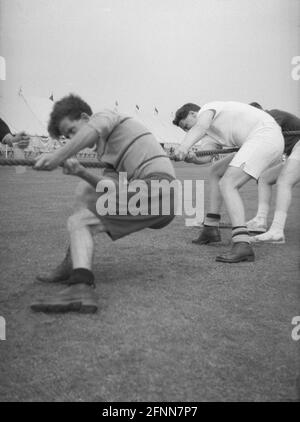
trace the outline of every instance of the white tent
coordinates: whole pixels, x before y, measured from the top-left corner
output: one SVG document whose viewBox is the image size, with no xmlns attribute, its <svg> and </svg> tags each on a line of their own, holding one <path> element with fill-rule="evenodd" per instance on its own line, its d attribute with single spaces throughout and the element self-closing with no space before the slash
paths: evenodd
<svg viewBox="0 0 300 422">
<path fill-rule="evenodd" d="M 171 123 L 167 122 L 160 118 L 156 115 L 153 116 L 138 112 L 135 117 L 143 123 L 153 134 L 160 143 L 169 144 L 180 144 L 184 136 L 184 132 L 179 128 Z"/>
<path fill-rule="evenodd" d="M 156 138 L 160 143 L 165 144 L 178 144 L 182 141 L 185 134 L 183 130 L 176 126 L 172 124 L 172 122 L 164 119 L 155 113 L 151 114 L 141 110 L 137 110 L 133 113 L 132 110 L 126 110 L 121 108 L 115 109 L 118 112 L 126 115 L 131 116 L 140 121 Z"/>
<path fill-rule="evenodd" d="M 47 127 L 48 122 L 53 103 L 50 99 L 39 97 L 27 97 L 21 92 L 7 98 L 4 97 L 0 98 L 0 116 L 8 125 L 13 133 L 16 133 L 23 130 L 33 136 L 48 136 Z"/>
<path fill-rule="evenodd" d="M 50 114 L 53 107 L 53 102 L 48 98 L 28 96 L 24 94 L 22 90 L 18 91 L 20 92 L 8 98 L 0 97 L 0 116 L 8 125 L 12 132 L 18 132 L 24 130 L 32 136 L 48 136 L 47 127 Z M 147 113 L 141 110 L 133 112 L 125 112 L 122 110 L 117 110 L 121 113 L 133 116 L 146 126 L 154 135 L 160 143 L 173 145 L 181 143 L 184 136 L 184 132 L 169 121 L 165 120 L 157 114 Z"/>
</svg>

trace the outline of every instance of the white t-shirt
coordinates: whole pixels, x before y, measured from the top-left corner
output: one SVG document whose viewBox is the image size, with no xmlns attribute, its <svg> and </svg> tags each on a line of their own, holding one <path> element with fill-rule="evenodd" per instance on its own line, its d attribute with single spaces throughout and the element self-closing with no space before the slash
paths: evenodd
<svg viewBox="0 0 300 422">
<path fill-rule="evenodd" d="M 198 143 L 194 144 L 194 147 L 197 147 L 197 149 L 206 150 L 221 148 L 220 144 L 217 140 L 213 138 L 208 135 L 203 136 L 201 139 Z"/>
<path fill-rule="evenodd" d="M 218 101 L 205 104 L 198 113 L 199 117 L 204 111 L 211 110 L 215 111 L 211 126 L 206 132 L 209 136 L 217 141 L 221 145 L 226 147 L 241 146 L 253 132 L 261 127 L 272 126 L 278 126 L 275 120 L 266 112 L 244 103 L 229 101 L 223 102 Z"/>
</svg>

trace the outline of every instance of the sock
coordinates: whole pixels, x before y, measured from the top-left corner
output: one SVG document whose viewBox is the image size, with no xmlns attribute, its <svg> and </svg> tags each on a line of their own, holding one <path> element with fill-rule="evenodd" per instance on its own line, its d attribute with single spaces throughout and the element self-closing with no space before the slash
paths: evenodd
<svg viewBox="0 0 300 422">
<path fill-rule="evenodd" d="M 86 284 L 90 286 L 94 286 L 94 277 L 93 273 L 89 270 L 85 268 L 75 268 L 77 269 L 73 269 L 70 278 L 68 279 L 68 283 L 69 285 L 78 284 Z"/>
<path fill-rule="evenodd" d="M 269 211 L 269 204 L 267 203 L 261 203 L 260 205 L 259 203 L 257 214 L 255 218 L 253 219 L 258 220 L 263 220 L 265 224 L 267 222 L 267 218 Z"/>
<path fill-rule="evenodd" d="M 287 213 L 283 211 L 275 211 L 275 212 L 272 224 L 269 230 L 270 231 L 274 231 L 278 232 L 278 231 L 283 233 L 287 216 Z"/>
<path fill-rule="evenodd" d="M 250 243 L 250 239 L 247 228 L 246 226 L 237 226 L 232 228 L 232 240 L 234 243 L 241 242 L 245 242 Z"/>
<path fill-rule="evenodd" d="M 211 226 L 219 227 L 220 220 L 221 218 L 220 214 L 207 213 L 207 214 L 204 221 L 204 226 L 208 226 L 213 227 Z"/>
</svg>

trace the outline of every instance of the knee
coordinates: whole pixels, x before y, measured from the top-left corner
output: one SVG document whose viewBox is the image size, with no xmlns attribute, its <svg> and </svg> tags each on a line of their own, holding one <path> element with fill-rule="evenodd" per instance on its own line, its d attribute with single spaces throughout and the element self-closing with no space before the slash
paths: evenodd
<svg viewBox="0 0 300 422">
<path fill-rule="evenodd" d="M 82 223 L 80 215 L 81 214 L 75 213 L 68 218 L 67 223 L 67 228 L 69 232 L 73 232 L 82 226 Z"/>
<path fill-rule="evenodd" d="M 95 189 L 85 181 L 81 181 L 77 186 L 75 192 L 75 196 L 77 201 L 83 202 L 85 203 L 89 201 L 91 197 L 95 195 Z"/>
<path fill-rule="evenodd" d="M 259 178 L 257 182 L 258 182 L 259 185 L 266 185 L 271 184 L 267 176 L 266 176 L 262 174 Z"/>
<path fill-rule="evenodd" d="M 230 177 L 229 177 L 225 175 L 219 180 L 219 187 L 221 191 L 227 190 L 229 187 L 234 188 L 233 182 Z"/>
<path fill-rule="evenodd" d="M 271 186 L 275 184 L 276 182 L 276 178 L 263 173 L 259 178 L 258 181 L 258 185 L 267 185 Z"/>
<path fill-rule="evenodd" d="M 288 182 L 290 181 L 285 180 L 285 178 L 283 177 L 279 177 L 276 184 L 277 188 L 281 189 L 290 190 L 292 187 L 292 183 Z"/>
</svg>

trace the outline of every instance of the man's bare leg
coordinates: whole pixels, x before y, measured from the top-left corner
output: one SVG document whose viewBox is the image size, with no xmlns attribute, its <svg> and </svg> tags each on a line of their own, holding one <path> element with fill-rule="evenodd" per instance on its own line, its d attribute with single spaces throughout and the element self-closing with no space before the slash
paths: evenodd
<svg viewBox="0 0 300 422">
<path fill-rule="evenodd" d="M 94 247 L 94 243 L 93 236 L 95 232 L 100 233 L 105 233 L 105 229 L 98 217 L 91 211 L 87 209 L 81 209 L 70 217 L 68 220 L 68 228 L 70 236 L 71 252 L 72 261 L 73 265 L 73 269 L 84 268 L 91 271 L 92 267 Z"/>
<path fill-rule="evenodd" d="M 269 230 L 265 233 L 254 237 L 252 241 L 270 243 L 284 243 L 285 241 L 284 231 L 288 210 L 290 206 L 292 198 L 292 189 L 300 180 L 300 161 L 290 158 L 286 162 L 278 179 L 277 184 L 277 192 L 275 212 L 272 224 Z"/>
<path fill-rule="evenodd" d="M 68 228 L 70 235 L 70 246 L 72 258 L 73 268 L 70 273 L 67 283 L 70 286 L 53 297 L 39 300 L 31 305 L 31 310 L 51 313 L 75 311 L 85 313 L 93 313 L 97 311 L 98 307 L 98 299 L 93 287 L 95 287 L 94 280 L 94 275 L 92 271 L 92 263 L 94 247 L 93 236 L 95 232 L 100 233 L 104 233 L 105 229 L 98 217 L 89 209 L 85 208 L 78 211 L 68 218 Z"/>
<path fill-rule="evenodd" d="M 209 179 L 209 211 L 206 215 L 204 222 L 204 227 L 200 233 L 199 237 L 192 242 L 199 245 L 211 243 L 218 242 L 222 239 L 221 238 L 219 228 L 220 216 L 220 212 L 223 201 L 222 195 L 220 191 L 219 182 L 221 178 L 224 174 L 226 170 L 234 155 L 235 154 L 230 154 L 230 155 L 217 162 L 213 164 L 210 170 Z"/>
<path fill-rule="evenodd" d="M 267 223 L 267 219 L 270 207 L 271 200 L 272 194 L 272 186 L 275 184 L 284 165 L 284 163 L 281 163 L 267 170 L 262 174 L 258 180 L 258 208 L 256 216 L 254 218 L 247 222 L 247 226 L 248 230 L 252 232 L 261 233 L 266 231 Z"/>
<path fill-rule="evenodd" d="M 250 245 L 250 240 L 245 221 L 245 214 L 243 202 L 239 192 L 240 188 L 251 179 L 251 176 L 249 175 L 241 168 L 229 166 L 224 175 L 220 181 L 220 187 L 232 225 L 232 238 L 233 246 L 231 252 L 217 257 L 216 260 L 222 262 L 234 263 L 244 261 L 254 261 L 254 253 Z"/>
<path fill-rule="evenodd" d="M 48 273 L 36 276 L 39 281 L 54 283 L 67 283 L 73 267 L 70 248 L 69 244 L 64 258 L 62 262 L 55 268 Z M 84 209 L 95 209 L 95 204 L 97 200 L 97 196 L 95 190 L 91 185 L 84 181 L 80 181 L 76 188 L 75 193 L 75 199 L 74 208 L 75 214 L 80 211 Z"/>
<path fill-rule="evenodd" d="M 234 155 L 234 153 L 229 155 L 221 160 L 214 163 L 211 167 L 209 178 L 209 213 L 218 214 L 220 213 L 223 202 L 223 197 L 220 190 L 219 183 Z"/>
<path fill-rule="evenodd" d="M 245 226 L 245 214 L 243 202 L 240 195 L 239 190 L 245 183 L 252 179 L 248 174 L 244 172 L 242 168 L 232 167 L 230 166 L 227 170 L 224 175 L 220 181 L 220 187 L 225 204 L 231 220 L 233 226 Z"/>
</svg>

